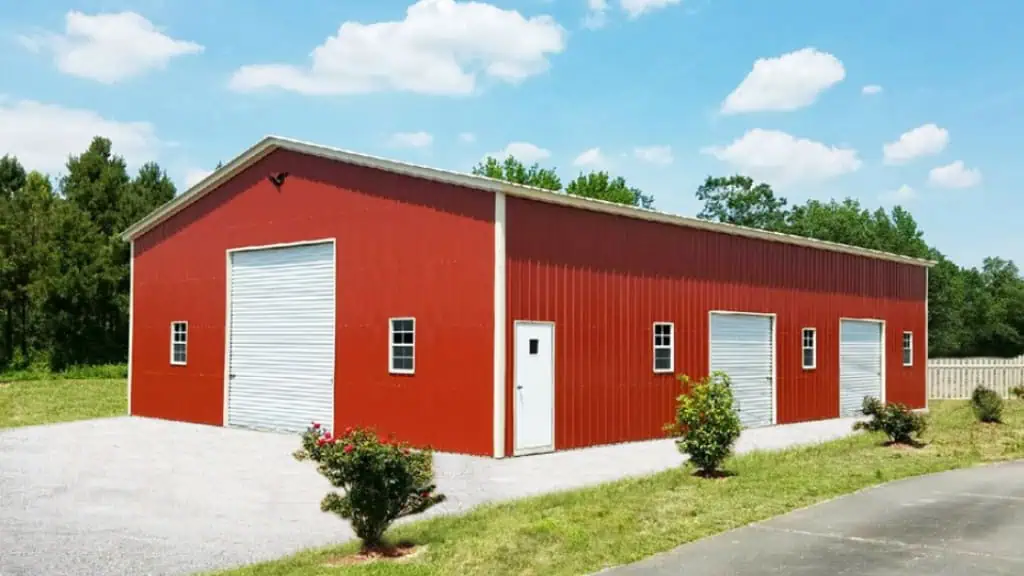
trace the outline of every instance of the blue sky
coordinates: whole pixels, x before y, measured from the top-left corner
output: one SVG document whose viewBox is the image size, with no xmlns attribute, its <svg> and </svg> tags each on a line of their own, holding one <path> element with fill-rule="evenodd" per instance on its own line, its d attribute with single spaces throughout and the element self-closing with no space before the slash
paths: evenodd
<svg viewBox="0 0 1024 576">
<path fill-rule="evenodd" d="M 705 176 L 742 172 L 769 182 L 791 200 L 853 196 L 870 206 L 902 204 L 913 212 L 930 241 L 961 264 L 976 265 L 989 254 L 1024 260 L 1024 201 L 1018 189 L 1024 133 L 1024 42 L 1015 24 L 1024 21 L 1024 3 L 1004 1 L 892 0 L 777 1 L 725 0 L 389 0 L 310 0 L 289 4 L 235 0 L 53 0 L 46 2 L 5 2 L 0 13 L 0 153 L 16 153 L 29 167 L 57 174 L 68 154 L 82 150 L 94 133 L 104 133 L 133 166 L 156 159 L 181 187 L 270 133 L 450 169 L 467 170 L 485 154 L 509 150 L 558 169 L 565 179 L 592 168 L 604 168 L 655 195 L 658 209 L 692 216 L 699 208 L 692 193 Z"/>
</svg>

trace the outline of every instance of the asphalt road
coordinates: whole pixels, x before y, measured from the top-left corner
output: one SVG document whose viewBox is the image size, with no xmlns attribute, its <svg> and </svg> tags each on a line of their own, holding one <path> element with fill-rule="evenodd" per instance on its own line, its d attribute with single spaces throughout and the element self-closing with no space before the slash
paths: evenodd
<svg viewBox="0 0 1024 576">
<path fill-rule="evenodd" d="M 627 576 L 784 575 L 873 576 L 917 575 L 1024 575 L 1024 462 L 1016 462 L 913 478 L 891 483 L 692 543 L 635 564 L 604 571 L 602 575 Z"/>
</svg>

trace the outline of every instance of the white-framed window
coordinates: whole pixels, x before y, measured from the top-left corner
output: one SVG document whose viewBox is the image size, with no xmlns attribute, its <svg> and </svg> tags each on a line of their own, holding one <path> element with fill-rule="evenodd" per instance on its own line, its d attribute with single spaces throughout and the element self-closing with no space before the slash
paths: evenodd
<svg viewBox="0 0 1024 576">
<path fill-rule="evenodd" d="M 803 328 L 801 334 L 802 368 L 806 370 L 811 370 L 816 368 L 816 328 Z"/>
<path fill-rule="evenodd" d="M 396 374 L 413 374 L 415 370 L 415 318 L 408 317 L 404 318 L 390 318 L 389 323 L 389 372 Z"/>
<path fill-rule="evenodd" d="M 653 352 L 654 350 L 653 371 L 656 373 L 672 373 L 674 370 L 674 324 L 670 322 L 655 322 L 653 326 Z"/>
<path fill-rule="evenodd" d="M 909 330 L 902 333 L 902 360 L 903 366 L 913 366 L 913 334 Z"/>
<path fill-rule="evenodd" d="M 187 365 L 187 353 L 188 323 L 185 321 L 175 321 L 171 323 L 171 339 L 170 362 L 173 365 Z"/>
</svg>

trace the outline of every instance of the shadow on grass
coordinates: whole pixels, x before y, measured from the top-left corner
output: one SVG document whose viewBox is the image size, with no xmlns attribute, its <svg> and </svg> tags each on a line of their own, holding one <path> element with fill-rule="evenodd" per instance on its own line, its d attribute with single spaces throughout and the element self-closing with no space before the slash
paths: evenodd
<svg viewBox="0 0 1024 576">
<path fill-rule="evenodd" d="M 920 449 L 926 448 L 930 443 L 919 440 L 910 439 L 903 441 L 889 440 L 881 443 L 881 446 L 893 448 Z"/>
<path fill-rule="evenodd" d="M 736 472 L 728 470 L 723 470 L 720 469 L 716 470 L 696 470 L 691 474 L 695 477 L 706 479 L 724 479 L 736 476 Z"/>
</svg>

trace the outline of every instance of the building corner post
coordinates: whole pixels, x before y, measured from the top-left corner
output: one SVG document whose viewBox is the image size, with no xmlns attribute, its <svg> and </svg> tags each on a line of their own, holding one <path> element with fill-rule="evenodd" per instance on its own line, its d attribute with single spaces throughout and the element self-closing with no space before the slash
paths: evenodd
<svg viewBox="0 0 1024 576">
<path fill-rule="evenodd" d="M 133 239 L 130 244 L 129 304 L 128 319 L 128 348 L 127 371 L 126 396 L 127 398 L 127 415 L 132 416 L 132 395 L 133 363 L 132 359 L 133 353 L 134 327 L 134 300 L 135 292 L 134 271 L 135 249 L 135 242 Z"/>
<path fill-rule="evenodd" d="M 494 298 L 493 321 L 494 329 L 493 342 L 493 454 L 495 458 L 505 457 L 506 373 L 506 336 L 507 332 L 506 305 L 506 195 L 502 192 L 495 192 L 494 228 Z"/>
</svg>

